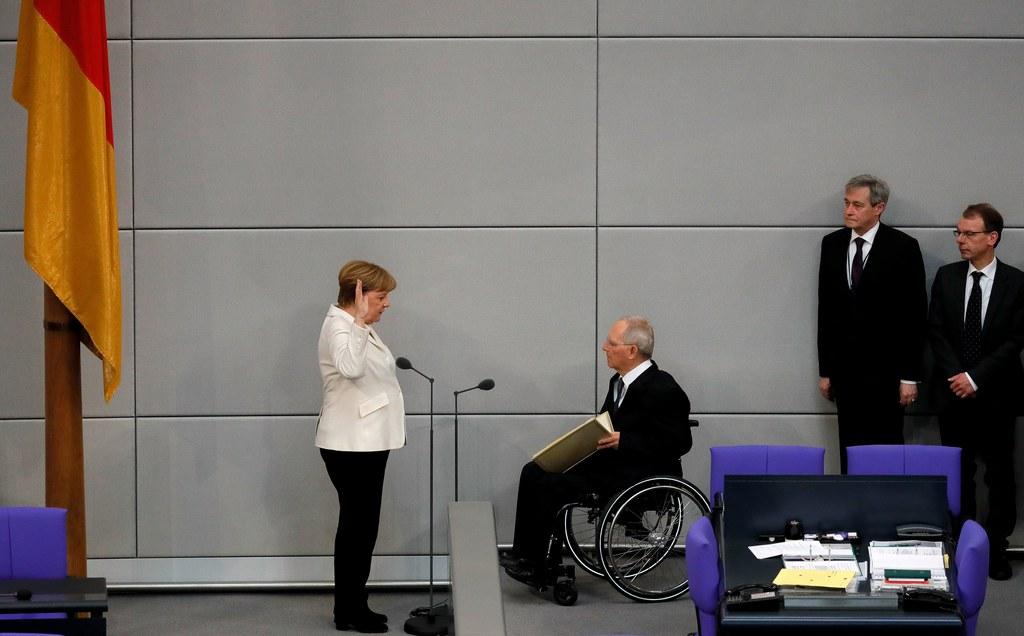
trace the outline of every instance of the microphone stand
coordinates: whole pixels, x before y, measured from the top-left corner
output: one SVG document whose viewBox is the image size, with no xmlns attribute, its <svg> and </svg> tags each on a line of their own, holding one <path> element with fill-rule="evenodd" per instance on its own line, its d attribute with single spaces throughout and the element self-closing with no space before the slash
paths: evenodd
<svg viewBox="0 0 1024 636">
<path fill-rule="evenodd" d="M 448 634 L 450 617 L 445 605 L 443 614 L 434 609 L 434 517 L 433 513 L 434 491 L 434 470 L 433 466 L 434 454 L 434 379 L 415 368 L 406 357 L 398 357 L 395 365 L 401 369 L 414 371 L 429 382 L 430 389 L 429 412 L 429 475 L 428 479 L 429 539 L 429 603 L 427 607 L 414 610 L 411 617 L 403 624 L 406 633 L 418 636 L 440 636 Z"/>
<path fill-rule="evenodd" d="M 459 501 L 458 477 L 459 471 L 458 455 L 459 449 L 459 433 L 458 418 L 459 414 L 458 401 L 459 394 L 479 389 L 479 390 L 488 391 L 494 388 L 495 384 L 493 379 L 488 378 L 481 381 L 476 385 L 465 389 L 454 391 L 454 484 L 455 488 L 454 493 L 454 497 L 455 501 Z"/>
</svg>

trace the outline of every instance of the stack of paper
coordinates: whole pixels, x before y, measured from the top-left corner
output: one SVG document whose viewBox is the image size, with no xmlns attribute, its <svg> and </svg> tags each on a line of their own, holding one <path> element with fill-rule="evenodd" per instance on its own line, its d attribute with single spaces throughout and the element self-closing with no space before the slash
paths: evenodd
<svg viewBox="0 0 1024 636">
<path fill-rule="evenodd" d="M 783 542 L 752 546 L 748 546 L 752 553 L 759 559 L 781 556 L 785 559 L 805 559 L 809 561 L 818 560 L 856 560 L 851 543 L 829 543 L 823 544 L 816 540 L 787 540 Z"/>
<path fill-rule="evenodd" d="M 948 591 L 948 582 L 946 578 L 946 560 L 941 542 L 915 541 L 894 541 L 888 542 L 874 541 L 869 544 L 869 555 L 872 590 L 889 590 L 907 587 L 919 587 Z"/>
<path fill-rule="evenodd" d="M 780 586 L 840 590 L 845 590 L 856 576 L 855 571 L 824 571 L 783 568 L 775 578 L 773 583 Z"/>
</svg>

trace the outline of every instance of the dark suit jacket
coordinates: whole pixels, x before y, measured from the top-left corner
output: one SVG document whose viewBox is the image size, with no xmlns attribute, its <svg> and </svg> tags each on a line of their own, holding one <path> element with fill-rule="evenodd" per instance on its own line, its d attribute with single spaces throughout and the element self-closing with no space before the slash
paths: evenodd
<svg viewBox="0 0 1024 636">
<path fill-rule="evenodd" d="M 981 360 L 969 370 L 960 361 L 965 307 L 964 300 L 967 281 L 968 261 L 961 261 L 940 267 L 933 282 L 929 318 L 929 340 L 935 363 L 934 386 L 939 409 L 948 408 L 957 398 L 949 391 L 947 378 L 966 371 L 978 386 L 976 398 L 978 404 L 1009 414 L 1023 413 L 1024 375 L 1020 354 L 1024 346 L 1024 272 L 1002 261 L 998 262 L 982 330 Z"/>
<path fill-rule="evenodd" d="M 818 286 L 818 333 L 819 375 L 832 379 L 834 386 L 845 382 L 882 384 L 901 380 L 920 380 L 926 325 L 927 302 L 923 260 L 917 240 L 900 231 L 880 223 L 857 290 L 851 292 L 847 280 L 847 258 L 852 229 L 844 228 L 826 235 L 822 241 Z"/>
<path fill-rule="evenodd" d="M 619 448 L 598 451 L 580 465 L 586 472 L 611 488 L 622 488 L 647 476 L 662 475 L 681 475 L 679 459 L 693 446 L 689 422 L 690 403 L 687 395 L 670 374 L 659 369 L 652 361 L 652 366 L 638 377 L 629 387 L 619 408 L 612 417 L 614 428 L 621 433 Z M 618 375 L 613 375 L 609 382 L 609 389 L 601 411 L 612 412 L 614 383 Z"/>
</svg>

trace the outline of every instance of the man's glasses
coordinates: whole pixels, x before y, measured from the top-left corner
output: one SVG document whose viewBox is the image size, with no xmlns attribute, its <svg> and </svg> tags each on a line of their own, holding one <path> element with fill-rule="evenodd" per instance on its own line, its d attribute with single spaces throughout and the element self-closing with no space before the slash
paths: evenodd
<svg viewBox="0 0 1024 636">
<path fill-rule="evenodd" d="M 968 239 L 972 239 L 976 236 L 983 235 L 991 233 L 990 231 L 960 231 L 955 229 L 952 230 L 954 238 L 957 239 L 962 236 Z"/>
<path fill-rule="evenodd" d="M 632 346 L 632 343 L 617 342 L 613 342 L 607 339 L 604 342 L 604 344 L 611 347 L 626 346 Z"/>
</svg>

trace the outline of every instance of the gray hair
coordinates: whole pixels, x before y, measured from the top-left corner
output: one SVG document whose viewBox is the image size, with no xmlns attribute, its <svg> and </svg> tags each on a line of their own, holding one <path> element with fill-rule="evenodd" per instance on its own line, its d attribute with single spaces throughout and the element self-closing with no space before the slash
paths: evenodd
<svg viewBox="0 0 1024 636">
<path fill-rule="evenodd" d="M 652 358 L 654 347 L 654 330 L 647 318 L 637 315 L 626 315 L 618 320 L 626 323 L 627 327 L 623 335 L 624 343 L 636 346 L 639 353 L 646 359 Z"/>
<path fill-rule="evenodd" d="M 870 194 L 870 199 L 872 206 L 876 206 L 880 203 L 887 203 L 890 195 L 890 190 L 888 185 L 884 180 L 869 174 L 862 174 L 852 178 L 845 184 L 845 191 L 865 187 L 869 188 Z"/>
</svg>

